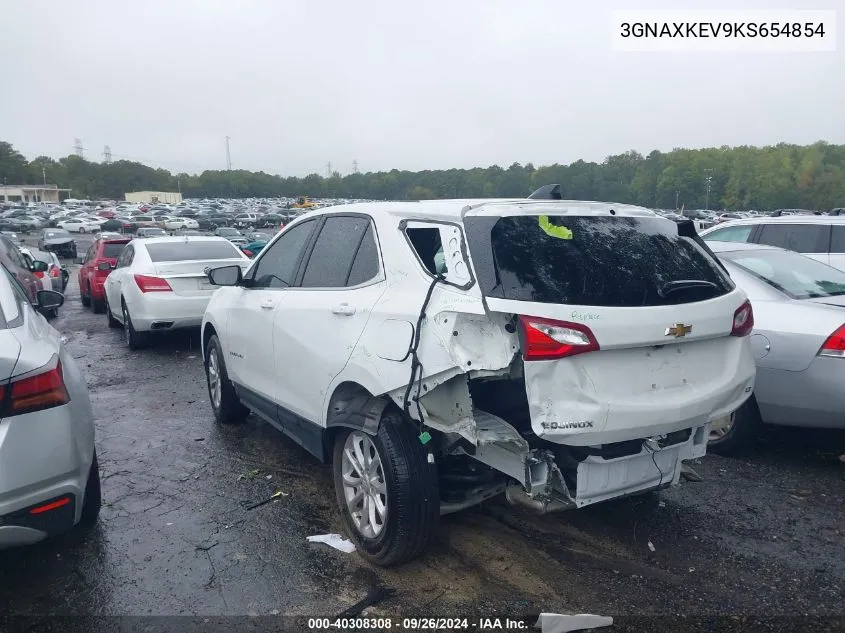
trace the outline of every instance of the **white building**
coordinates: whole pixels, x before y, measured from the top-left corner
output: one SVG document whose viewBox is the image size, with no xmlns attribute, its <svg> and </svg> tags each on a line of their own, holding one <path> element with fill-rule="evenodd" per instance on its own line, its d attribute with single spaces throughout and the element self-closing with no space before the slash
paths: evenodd
<svg viewBox="0 0 845 633">
<path fill-rule="evenodd" d="M 167 192 L 142 191 L 140 192 L 127 192 L 125 195 L 126 202 L 134 203 L 159 204 L 175 204 L 182 201 L 182 197 L 181 193 Z"/>
<path fill-rule="evenodd" d="M 70 193 L 71 189 L 61 189 L 54 185 L 0 185 L 0 201 L 7 202 L 42 202 L 59 203 L 62 192 L 66 195 Z"/>
</svg>

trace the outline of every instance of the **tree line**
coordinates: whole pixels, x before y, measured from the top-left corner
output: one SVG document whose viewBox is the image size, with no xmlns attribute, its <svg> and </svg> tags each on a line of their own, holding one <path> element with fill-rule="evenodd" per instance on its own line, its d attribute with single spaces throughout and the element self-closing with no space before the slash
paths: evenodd
<svg viewBox="0 0 845 633">
<path fill-rule="evenodd" d="M 40 184 L 45 181 L 71 190 L 74 198 L 122 200 L 125 192 L 145 190 L 181 192 L 185 198 L 295 197 L 300 196 L 367 199 L 403 199 L 524 197 L 543 184 L 560 183 L 565 198 L 609 201 L 637 204 L 652 208 L 723 209 L 727 210 L 793 208 L 824 210 L 845 205 L 845 146 L 819 142 L 806 146 L 784 144 L 762 147 L 749 146 L 651 151 L 646 157 L 636 151 L 610 156 L 600 163 L 582 161 L 537 167 L 530 163 L 484 168 L 356 173 L 343 176 L 336 172 L 330 177 L 313 174 L 300 178 L 240 170 L 208 170 L 199 174 L 175 173 L 124 160 L 107 163 L 91 162 L 73 154 L 57 160 L 43 155 L 29 161 L 8 143 L 0 141 L 0 182 L 11 184 Z"/>
</svg>

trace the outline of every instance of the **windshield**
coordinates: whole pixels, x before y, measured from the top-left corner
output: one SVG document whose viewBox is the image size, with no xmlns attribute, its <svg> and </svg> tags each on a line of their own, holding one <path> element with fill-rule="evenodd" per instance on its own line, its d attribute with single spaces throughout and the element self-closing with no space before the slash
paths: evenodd
<svg viewBox="0 0 845 633">
<path fill-rule="evenodd" d="M 678 235 L 677 223 L 657 217 L 531 216 L 500 217 L 492 227 L 490 243 L 497 282 L 493 288 L 481 288 L 487 296 L 523 301 L 611 307 L 630 307 L 681 304 L 713 298 L 731 292 L 733 286 L 714 259 L 693 240 Z M 466 218 L 468 233 L 474 233 L 476 221 L 485 218 Z M 473 248 L 473 258 L 479 257 Z"/>
<path fill-rule="evenodd" d="M 791 251 L 768 249 L 722 252 L 719 256 L 732 262 L 744 270 L 793 299 L 802 299 L 845 295 L 845 273 L 818 261 Z"/>
</svg>

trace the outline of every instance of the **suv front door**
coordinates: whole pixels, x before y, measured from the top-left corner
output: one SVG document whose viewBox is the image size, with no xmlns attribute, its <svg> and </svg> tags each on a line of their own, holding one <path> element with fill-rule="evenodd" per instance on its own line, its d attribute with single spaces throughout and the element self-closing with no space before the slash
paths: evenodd
<svg viewBox="0 0 845 633">
<path fill-rule="evenodd" d="M 376 239 L 375 228 L 370 218 L 362 215 L 328 215 L 309 253 L 296 287 L 290 290 L 276 311 L 274 323 L 274 343 L 275 369 L 281 418 L 287 413 L 296 414 L 280 421 L 287 427 L 299 425 L 300 418 L 316 423 L 321 422 L 328 387 L 345 366 L 363 331 L 374 306 L 386 288 Z M 302 435 L 292 428 L 292 435 Z"/>
<path fill-rule="evenodd" d="M 234 289 L 237 294 L 232 301 L 225 338 L 227 355 L 226 363 L 231 379 L 246 390 L 240 396 L 251 407 L 274 419 L 276 414 L 274 400 L 278 381 L 274 357 L 273 323 L 275 309 L 294 282 L 302 256 L 317 225 L 317 220 L 309 220 L 292 227 L 267 248 L 263 249 L 247 276 L 245 285 Z"/>
</svg>

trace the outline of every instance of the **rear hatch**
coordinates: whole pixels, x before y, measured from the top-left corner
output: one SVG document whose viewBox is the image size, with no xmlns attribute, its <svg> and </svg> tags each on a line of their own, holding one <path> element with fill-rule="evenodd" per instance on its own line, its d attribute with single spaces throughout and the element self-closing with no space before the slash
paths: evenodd
<svg viewBox="0 0 845 633">
<path fill-rule="evenodd" d="M 241 266 L 244 272 L 252 261 L 244 257 L 235 246 L 225 239 L 212 239 L 192 240 L 187 237 L 185 241 L 174 241 L 150 243 L 146 247 L 154 266 L 156 276 L 166 280 L 175 294 L 185 296 L 210 296 L 217 287 L 211 284 L 205 271 L 209 269 L 236 264 Z"/>
<path fill-rule="evenodd" d="M 96 275 L 99 277 L 107 277 L 111 270 L 101 270 L 96 266 L 103 262 L 109 263 L 114 268 L 118 258 L 122 251 L 130 240 L 124 239 L 122 240 L 108 241 L 103 244 L 102 253 L 95 263 Z"/>
<path fill-rule="evenodd" d="M 577 445 L 592 445 L 636 439 L 699 426 L 730 412 L 748 397 L 755 373 L 746 336 L 733 336 L 735 316 L 749 315 L 745 294 L 737 289 L 711 255 L 693 239 L 678 236 L 678 224 L 645 211 L 619 211 L 620 207 L 585 203 L 537 203 L 528 205 L 487 206 L 467 212 L 465 224 L 474 267 L 489 310 L 512 317 L 521 337 L 525 380 L 533 433 L 554 442 Z"/>
</svg>

